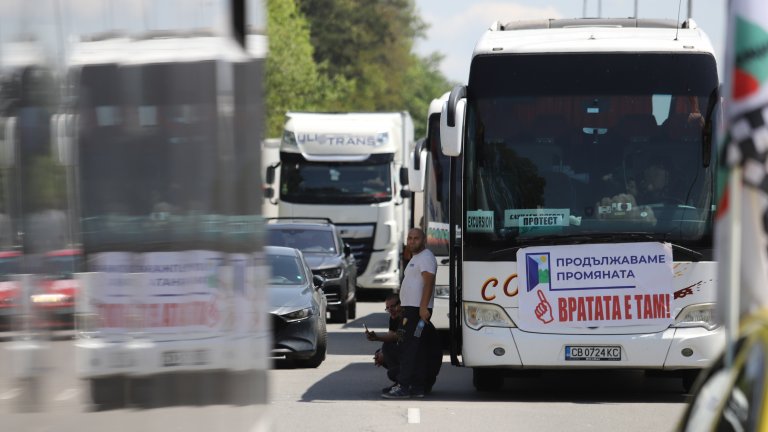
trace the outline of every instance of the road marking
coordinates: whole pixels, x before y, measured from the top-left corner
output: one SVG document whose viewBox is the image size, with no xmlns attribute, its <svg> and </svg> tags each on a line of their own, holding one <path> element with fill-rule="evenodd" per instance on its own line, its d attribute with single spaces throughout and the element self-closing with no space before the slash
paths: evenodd
<svg viewBox="0 0 768 432">
<path fill-rule="evenodd" d="M 21 393 L 21 389 L 19 388 L 13 388 L 1 394 L 0 395 L 0 400 L 6 400 L 15 398 Z"/>
<path fill-rule="evenodd" d="M 420 422 L 420 409 L 418 408 L 408 408 L 408 413 L 407 415 L 409 424 L 419 424 Z"/>
<path fill-rule="evenodd" d="M 79 394 L 80 390 L 76 388 L 71 388 L 66 390 L 65 390 L 55 397 L 56 402 L 57 401 L 63 401 L 74 398 L 75 397 Z"/>
</svg>

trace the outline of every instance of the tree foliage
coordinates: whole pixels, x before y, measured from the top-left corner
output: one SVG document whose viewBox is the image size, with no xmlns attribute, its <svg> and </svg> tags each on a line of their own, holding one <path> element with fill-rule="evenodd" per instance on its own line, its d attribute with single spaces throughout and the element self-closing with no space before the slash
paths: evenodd
<svg viewBox="0 0 768 432">
<path fill-rule="evenodd" d="M 313 58 L 314 49 L 309 40 L 309 30 L 306 20 L 296 8 L 293 0 L 268 0 L 268 28 L 269 52 L 266 69 L 267 89 L 267 136 L 279 136 L 285 119 L 285 113 L 289 111 L 315 111 L 343 109 L 342 102 L 352 91 L 352 84 L 342 76 L 330 78 L 320 72 Z"/>
<path fill-rule="evenodd" d="M 267 63 L 268 101 L 269 114 L 268 125 L 269 136 L 278 136 L 286 110 L 328 111 L 410 111 L 418 137 L 424 134 L 427 111 L 430 101 L 450 89 L 451 84 L 438 69 L 442 57 L 437 54 L 422 58 L 412 52 L 415 41 L 424 35 L 426 25 L 416 12 L 414 0 L 268 0 L 270 53 Z"/>
</svg>

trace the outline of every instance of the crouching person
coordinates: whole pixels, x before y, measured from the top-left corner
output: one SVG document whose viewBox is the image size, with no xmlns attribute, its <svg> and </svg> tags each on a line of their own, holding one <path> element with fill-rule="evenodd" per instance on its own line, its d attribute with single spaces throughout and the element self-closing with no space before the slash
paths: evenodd
<svg viewBox="0 0 768 432">
<path fill-rule="evenodd" d="M 366 336 L 369 341 L 377 341 L 382 342 L 382 346 L 374 353 L 374 365 L 384 367 L 387 371 L 387 377 L 394 383 L 382 389 L 382 393 L 388 393 L 397 383 L 397 378 L 400 371 L 400 341 L 402 338 L 402 311 L 399 298 L 397 294 L 390 294 L 385 301 L 385 309 L 389 314 L 389 323 L 387 333 L 379 335 L 373 331 L 369 331 L 366 326 Z"/>
</svg>

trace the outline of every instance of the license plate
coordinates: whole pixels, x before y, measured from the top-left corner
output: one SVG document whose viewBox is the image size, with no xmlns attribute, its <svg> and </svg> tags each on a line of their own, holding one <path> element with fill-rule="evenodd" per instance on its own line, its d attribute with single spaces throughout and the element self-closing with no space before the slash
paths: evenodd
<svg viewBox="0 0 768 432">
<path fill-rule="evenodd" d="M 565 346 L 565 360 L 578 361 L 621 361 L 621 346 Z"/>
<path fill-rule="evenodd" d="M 108 367 L 113 368 L 127 368 L 131 367 L 135 365 L 134 358 L 132 354 L 128 352 L 111 352 L 107 357 L 107 361 Z"/>
<path fill-rule="evenodd" d="M 208 350 L 180 350 L 176 351 L 166 351 L 162 353 L 163 367 L 180 366 L 186 366 L 205 365 L 209 363 L 208 354 Z"/>
</svg>

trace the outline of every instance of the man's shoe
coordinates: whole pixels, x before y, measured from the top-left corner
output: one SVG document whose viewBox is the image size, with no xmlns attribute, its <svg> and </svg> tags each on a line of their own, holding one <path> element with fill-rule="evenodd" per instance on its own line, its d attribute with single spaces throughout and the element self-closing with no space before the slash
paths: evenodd
<svg viewBox="0 0 768 432">
<path fill-rule="evenodd" d="M 410 392 L 411 397 L 416 398 L 424 398 L 425 396 L 425 392 L 423 388 L 417 388 L 411 387 Z"/>
<path fill-rule="evenodd" d="M 381 392 L 382 394 L 389 393 L 396 385 L 397 387 L 397 383 L 393 383 L 392 385 L 382 388 Z"/>
<path fill-rule="evenodd" d="M 393 399 L 408 399 L 411 397 L 411 393 L 400 385 L 396 385 L 387 393 L 382 394 L 382 398 Z"/>
</svg>

